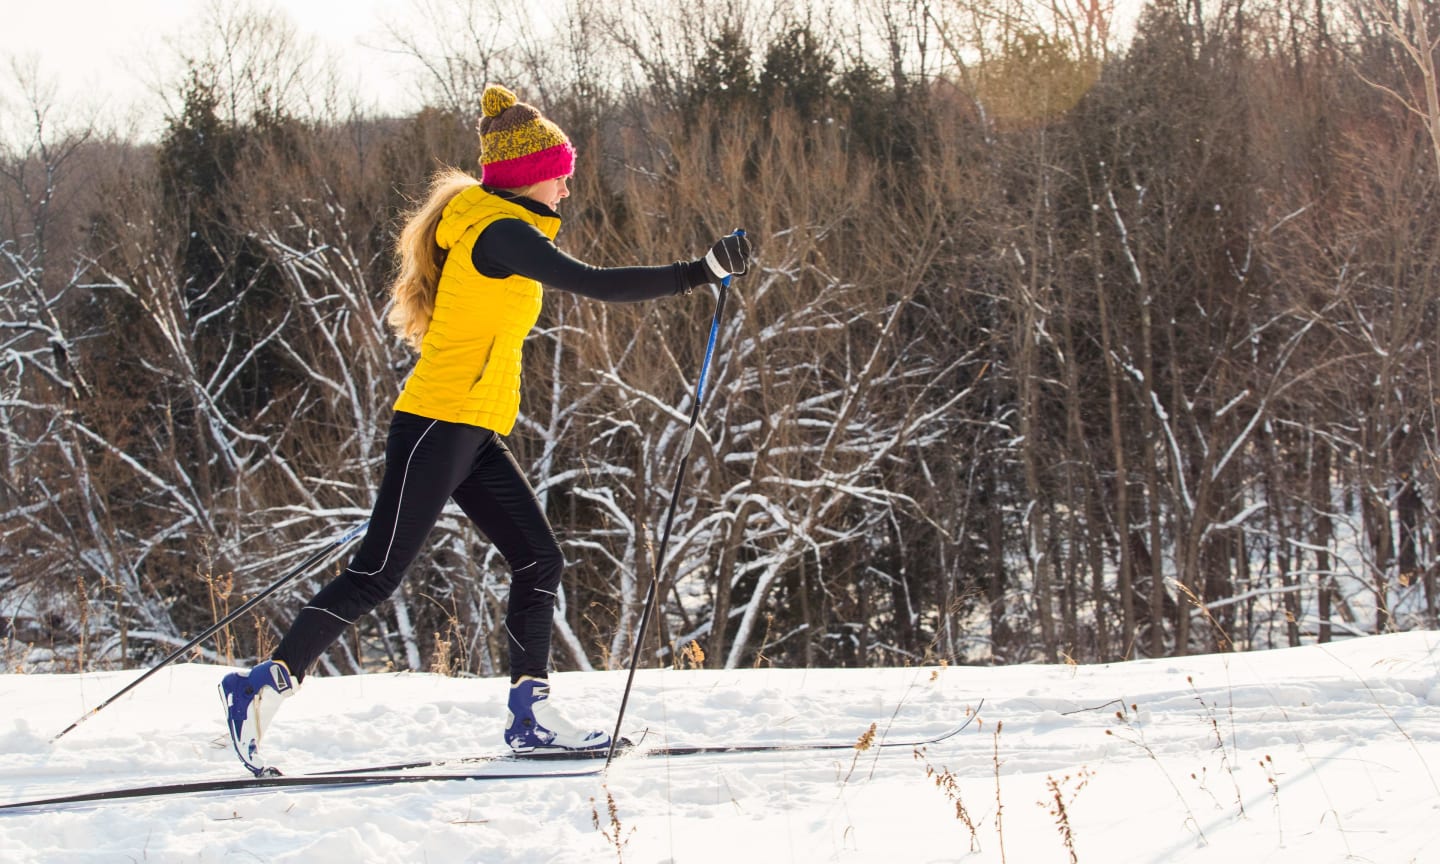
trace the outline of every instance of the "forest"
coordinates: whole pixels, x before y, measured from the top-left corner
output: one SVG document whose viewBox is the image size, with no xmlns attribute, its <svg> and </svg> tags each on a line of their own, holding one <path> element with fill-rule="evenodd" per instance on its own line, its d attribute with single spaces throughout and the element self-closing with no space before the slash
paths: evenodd
<svg viewBox="0 0 1440 864">
<path fill-rule="evenodd" d="M 707 291 L 641 304 L 604 304 L 553 290 L 527 347 L 521 418 L 509 440 L 552 518 L 569 562 L 555 623 L 556 669 L 619 669 L 628 661 L 645 587 L 658 575 L 659 611 L 643 663 L 727 668 L 1108 661 L 1324 642 L 1353 635 L 1436 627 L 1440 485 L 1440 114 L 1435 0 L 1150 0 L 1122 34 L 1111 0 L 731 0 L 568 0 L 552 22 L 525 22 L 510 0 L 431 0 L 390 36 L 418 69 L 413 112 L 387 117 L 357 109 L 274 9 L 216 4 L 206 38 L 187 40 L 164 129 L 153 141 L 51 120 L 58 110 L 35 74 L 10 66 L 27 97 L 0 152 L 0 649 L 7 672 L 138 667 L 166 655 L 370 515 L 391 409 L 415 355 L 385 325 L 399 220 L 444 166 L 476 171 L 478 98 L 486 82 L 504 83 L 564 127 L 580 153 L 557 245 L 598 266 L 691 260 L 736 226 L 755 241 L 756 266 L 731 286 L 663 572 L 653 573 L 715 300 Z M 505 670 L 506 562 L 452 505 L 401 589 L 322 658 L 322 673 L 408 668 L 478 676 Z M 231 664 L 267 654 L 301 604 L 346 562 L 339 551 L 195 650 L 196 659 Z"/>
</svg>

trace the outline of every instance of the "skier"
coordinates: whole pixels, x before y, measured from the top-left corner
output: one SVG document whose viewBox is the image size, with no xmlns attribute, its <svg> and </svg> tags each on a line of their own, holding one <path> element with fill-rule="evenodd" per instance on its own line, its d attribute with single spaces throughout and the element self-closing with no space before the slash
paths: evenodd
<svg viewBox="0 0 1440 864">
<path fill-rule="evenodd" d="M 505 442 L 519 409 L 522 343 L 541 313 L 542 284 L 608 302 L 635 302 L 677 294 L 747 271 L 752 247 L 741 233 L 722 238 L 700 259 L 660 266 L 597 268 L 575 259 L 553 246 L 577 152 L 560 128 L 503 86 L 486 86 L 479 125 L 481 178 L 454 169 L 436 176 L 427 200 L 411 213 L 397 240 L 399 271 L 392 285 L 391 327 L 420 353 L 397 401 L 388 436 L 385 469 L 366 535 L 347 568 L 301 609 L 270 659 L 245 672 L 227 674 L 219 685 L 232 741 L 239 759 L 258 776 L 274 772 L 261 752 L 261 739 L 282 702 L 293 694 L 313 663 L 347 627 L 394 593 L 449 497 L 505 557 L 513 575 L 505 620 L 511 675 L 505 740 L 514 751 L 609 749 L 610 733 L 571 724 L 551 705 L 547 680 L 553 608 L 564 564 L 562 552 L 542 507 Z"/>
</svg>

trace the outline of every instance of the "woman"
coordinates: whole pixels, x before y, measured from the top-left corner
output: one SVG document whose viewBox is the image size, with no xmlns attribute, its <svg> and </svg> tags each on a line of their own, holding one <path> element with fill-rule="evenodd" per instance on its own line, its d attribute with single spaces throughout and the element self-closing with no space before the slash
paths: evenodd
<svg viewBox="0 0 1440 864">
<path fill-rule="evenodd" d="M 228 674 L 220 684 L 232 741 L 242 762 L 257 776 L 273 772 L 259 750 L 261 738 L 279 705 L 292 694 L 312 664 L 347 627 L 394 592 L 448 499 L 452 499 L 504 556 L 513 573 L 505 625 L 512 679 L 505 739 L 514 751 L 609 749 L 609 733 L 572 726 L 549 703 L 547 678 L 553 609 L 565 561 L 541 505 L 503 439 L 512 429 L 519 408 L 522 346 L 541 310 L 542 284 L 611 302 L 632 302 L 683 293 L 747 270 L 751 246 L 742 235 L 725 236 L 702 259 L 652 267 L 594 268 L 567 255 L 552 244 L 561 222 L 556 208 L 567 195 L 576 152 L 561 129 L 505 88 L 488 86 L 479 125 L 481 179 L 454 170 L 437 176 L 427 201 L 410 214 L 396 245 L 401 267 L 392 287 L 391 326 L 421 354 L 395 405 L 387 443 L 386 466 L 366 536 L 348 567 L 303 607 L 270 659 L 245 672 Z"/>
</svg>

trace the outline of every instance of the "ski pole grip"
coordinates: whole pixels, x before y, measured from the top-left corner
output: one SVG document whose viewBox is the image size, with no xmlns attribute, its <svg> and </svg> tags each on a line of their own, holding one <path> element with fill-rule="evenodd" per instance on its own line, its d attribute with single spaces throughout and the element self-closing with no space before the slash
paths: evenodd
<svg viewBox="0 0 1440 864">
<path fill-rule="evenodd" d="M 721 285 L 724 287 L 728 287 L 733 274 L 724 277 L 721 281 Z M 737 228 L 732 232 L 732 236 L 744 236 L 746 233 L 743 228 Z"/>
</svg>

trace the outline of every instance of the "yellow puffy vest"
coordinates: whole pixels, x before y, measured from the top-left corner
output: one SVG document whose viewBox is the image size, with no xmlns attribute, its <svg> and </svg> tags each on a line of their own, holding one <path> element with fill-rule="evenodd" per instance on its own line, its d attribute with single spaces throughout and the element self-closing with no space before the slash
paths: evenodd
<svg viewBox="0 0 1440 864">
<path fill-rule="evenodd" d="M 537 320 L 543 304 L 540 282 L 517 275 L 498 280 L 481 275 L 472 264 L 472 247 L 485 227 L 500 218 L 519 218 L 537 227 L 553 241 L 560 227 L 559 217 L 543 216 L 490 193 L 477 185 L 460 192 L 445 208 L 436 233 L 436 242 L 448 252 L 438 286 L 434 314 L 422 344 L 420 357 L 394 406 L 395 410 L 439 420 L 481 426 L 506 436 L 512 429 L 519 410 L 523 342 Z"/>
</svg>

